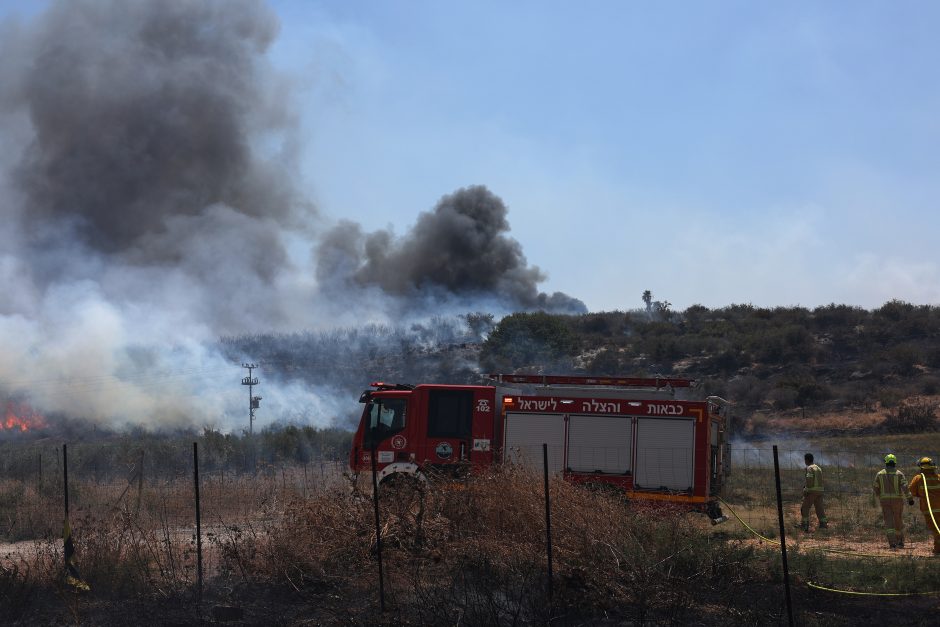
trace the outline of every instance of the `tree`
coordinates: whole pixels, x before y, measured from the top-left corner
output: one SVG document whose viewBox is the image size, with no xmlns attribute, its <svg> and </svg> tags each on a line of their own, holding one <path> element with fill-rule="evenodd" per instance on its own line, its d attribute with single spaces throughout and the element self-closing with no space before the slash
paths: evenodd
<svg viewBox="0 0 940 627">
<path fill-rule="evenodd" d="M 561 317 L 541 312 L 533 313 L 515 313 L 502 319 L 489 335 L 483 345 L 480 360 L 486 370 L 511 370 L 522 368 L 570 369 L 571 359 L 577 350 L 577 342 L 575 336 Z"/>
<path fill-rule="evenodd" d="M 642 299 L 646 305 L 646 309 L 647 313 L 651 313 L 652 303 L 652 294 L 650 290 L 645 290 L 642 295 Z"/>
<path fill-rule="evenodd" d="M 472 336 L 477 340 L 482 340 L 485 335 L 491 331 L 494 325 L 494 315 L 489 313 L 479 312 L 472 312 L 459 317 L 463 318 Z"/>
</svg>

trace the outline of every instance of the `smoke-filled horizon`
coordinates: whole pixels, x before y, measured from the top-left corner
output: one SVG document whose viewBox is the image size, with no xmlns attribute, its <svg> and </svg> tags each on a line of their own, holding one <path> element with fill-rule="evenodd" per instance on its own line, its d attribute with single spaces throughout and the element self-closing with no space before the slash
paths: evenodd
<svg viewBox="0 0 940 627">
<path fill-rule="evenodd" d="M 0 396 L 28 399 L 38 410 L 111 424 L 175 425 L 240 423 L 245 399 L 234 384 L 241 370 L 216 347 L 220 336 L 271 331 L 297 331 L 478 310 L 500 314 L 516 310 L 585 311 L 582 302 L 559 292 L 548 296 L 537 289 L 546 276 L 527 262 L 520 243 L 509 236 L 508 209 L 496 195 L 479 184 L 446 195 L 399 237 L 388 229 L 369 233 L 338 208 L 318 208 L 298 191 L 299 118 L 292 105 L 292 81 L 272 66 L 267 54 L 278 33 L 277 19 L 261 0 L 76 0 L 54 3 L 35 19 L 0 22 L 0 127 L 5 149 L 0 157 L 0 208 L 4 221 L 0 273 L 7 288 L 0 304 Z M 293 416 L 301 405 L 312 424 L 325 425 L 336 415 L 338 403 L 353 405 L 355 399 L 334 399 L 308 386 L 271 384 L 265 391 L 265 412 Z"/>
</svg>

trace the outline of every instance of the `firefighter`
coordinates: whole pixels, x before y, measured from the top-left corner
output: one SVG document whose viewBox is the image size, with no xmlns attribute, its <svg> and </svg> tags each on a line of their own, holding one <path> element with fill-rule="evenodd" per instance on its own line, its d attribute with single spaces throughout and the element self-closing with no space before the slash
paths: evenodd
<svg viewBox="0 0 940 627">
<path fill-rule="evenodd" d="M 886 535 L 890 548 L 904 548 L 903 505 L 903 499 L 906 494 L 909 506 L 914 504 L 906 479 L 903 473 L 896 468 L 896 456 L 888 453 L 884 458 L 885 468 L 880 470 L 876 475 L 873 485 L 874 498 L 879 500 L 883 515 Z"/>
<path fill-rule="evenodd" d="M 940 530 L 937 526 L 940 522 L 940 477 L 937 473 L 937 468 L 933 461 L 930 457 L 923 457 L 919 462 L 920 472 L 913 477 L 908 488 L 912 495 L 920 498 L 920 508 L 924 516 L 928 531 L 932 533 L 934 541 L 933 553 L 940 556 Z"/>
<path fill-rule="evenodd" d="M 824 512 L 823 495 L 824 491 L 822 473 L 822 469 L 814 461 L 813 454 L 807 453 L 804 458 L 806 464 L 805 477 L 805 484 L 803 490 L 803 499 L 801 507 L 801 527 L 804 532 L 809 532 L 810 512 L 814 507 L 820 528 L 828 528 L 828 522 Z"/>
</svg>

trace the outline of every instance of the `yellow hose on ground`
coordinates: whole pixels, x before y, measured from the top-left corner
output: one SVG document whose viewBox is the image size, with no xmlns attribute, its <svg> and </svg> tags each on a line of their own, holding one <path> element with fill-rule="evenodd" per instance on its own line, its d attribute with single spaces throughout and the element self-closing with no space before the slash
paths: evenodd
<svg viewBox="0 0 940 627">
<path fill-rule="evenodd" d="M 807 581 L 806 585 L 811 588 L 824 591 L 849 595 L 864 596 L 900 597 L 909 596 L 918 596 L 940 594 L 940 591 L 899 593 L 864 592 L 838 589 Z M 717 496 L 718 501 L 722 503 L 735 518 L 751 533 L 765 541 L 780 545 L 780 541 L 763 536 L 747 524 L 734 510 L 728 503 Z M 859 553 L 819 547 L 820 551 L 851 556 L 880 558 L 889 557 L 897 557 L 892 555 Z M 908 555 L 912 558 L 923 558 L 923 556 Z"/>
</svg>

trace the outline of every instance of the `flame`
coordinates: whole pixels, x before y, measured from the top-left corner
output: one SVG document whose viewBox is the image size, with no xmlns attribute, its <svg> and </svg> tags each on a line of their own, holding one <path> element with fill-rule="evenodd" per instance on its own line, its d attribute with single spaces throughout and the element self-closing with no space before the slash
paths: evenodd
<svg viewBox="0 0 940 627">
<path fill-rule="evenodd" d="M 8 402 L 6 405 L 5 416 L 0 422 L 0 431 L 7 430 L 14 431 L 27 432 L 34 429 L 40 429 L 46 426 L 45 418 L 25 403 L 18 403 Z"/>
</svg>

